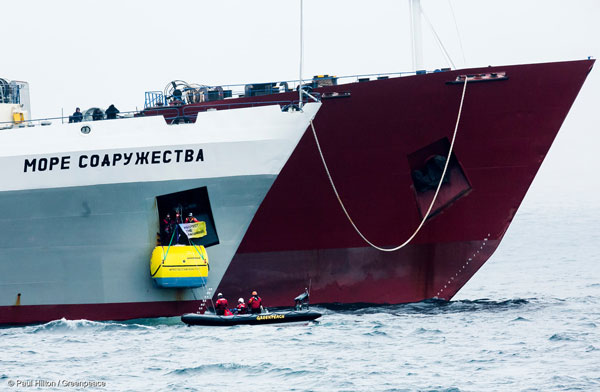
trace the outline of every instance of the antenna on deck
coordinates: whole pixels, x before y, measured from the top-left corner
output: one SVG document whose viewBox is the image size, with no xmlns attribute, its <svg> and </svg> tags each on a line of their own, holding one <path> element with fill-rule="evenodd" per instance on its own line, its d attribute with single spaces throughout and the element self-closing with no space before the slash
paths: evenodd
<svg viewBox="0 0 600 392">
<path fill-rule="evenodd" d="M 413 59 L 413 65 L 414 71 L 421 70 L 423 67 L 423 55 L 422 40 L 421 17 L 421 5 L 420 0 L 409 0 L 410 15 L 411 37 L 412 38 L 411 43 Z"/>
</svg>

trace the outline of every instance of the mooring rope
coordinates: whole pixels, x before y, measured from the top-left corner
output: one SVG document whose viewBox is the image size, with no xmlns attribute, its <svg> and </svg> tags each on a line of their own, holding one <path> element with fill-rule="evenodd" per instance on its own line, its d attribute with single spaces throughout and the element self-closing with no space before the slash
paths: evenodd
<svg viewBox="0 0 600 392">
<path fill-rule="evenodd" d="M 175 233 L 175 231 L 174 231 L 170 241 L 166 252 L 163 258 L 161 263 L 153 273 L 151 273 L 151 276 L 154 277 L 158 272 L 164 263 L 168 255 Z M 161 243 L 161 246 L 164 253 L 164 247 Z"/>
<path fill-rule="evenodd" d="M 398 246 L 391 248 L 384 248 L 376 245 L 367 239 L 363 233 L 358 228 L 350 216 L 340 196 L 332 178 L 331 174 L 327 165 L 317 136 L 312 119 L 310 122 L 313 135 L 324 167 L 330 183 L 341 207 L 344 213 L 358 235 L 368 244 L 375 249 L 385 252 L 391 252 L 399 250 L 404 247 L 418 234 L 428 217 L 436 200 L 448 167 L 455 141 L 462 112 L 468 77 L 465 74 L 465 79 L 456 123 L 449 150 L 441 177 L 435 193 L 427 211 L 418 227 L 414 232 L 405 242 Z"/>
</svg>

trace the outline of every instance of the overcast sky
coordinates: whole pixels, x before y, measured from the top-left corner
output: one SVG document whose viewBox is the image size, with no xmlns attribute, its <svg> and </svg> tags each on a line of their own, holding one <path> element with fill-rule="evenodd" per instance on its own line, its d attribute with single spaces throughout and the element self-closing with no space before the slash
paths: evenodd
<svg viewBox="0 0 600 392">
<path fill-rule="evenodd" d="M 29 81 L 33 116 L 37 118 L 72 113 L 77 105 L 83 109 L 94 106 L 105 108 L 113 102 L 122 112 L 143 107 L 145 90 L 162 90 L 169 81 L 178 79 L 210 85 L 297 79 L 299 55 L 299 0 L 251 1 L 247 0 L 191 1 L 137 0 L 101 1 L 20 0 L 2 3 L 3 42 L 1 78 Z M 423 8 L 458 68 L 492 65 L 532 63 L 580 59 L 600 55 L 600 1 L 537 1 L 517 0 L 511 1 L 451 0 L 428 0 L 422 0 Z M 372 0 L 368 1 L 336 0 L 304 0 L 304 77 L 325 73 L 337 75 L 408 71 L 412 68 L 409 35 L 408 0 Z M 600 145 L 599 119 L 600 84 L 599 63 L 589 76 L 528 197 L 533 200 L 584 201 L 600 206 L 600 166 L 597 150 Z M 448 66 L 424 21 L 424 68 L 431 69 Z"/>
</svg>

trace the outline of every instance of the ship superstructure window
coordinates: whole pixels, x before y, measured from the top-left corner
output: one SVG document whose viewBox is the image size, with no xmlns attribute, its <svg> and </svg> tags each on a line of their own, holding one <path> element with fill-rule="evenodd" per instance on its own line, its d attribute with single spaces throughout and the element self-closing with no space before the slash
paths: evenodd
<svg viewBox="0 0 600 392">
<path fill-rule="evenodd" d="M 167 245 L 171 242 L 182 244 L 187 244 L 192 241 L 194 245 L 201 245 L 208 247 L 219 244 L 219 238 L 210 203 L 207 186 L 183 191 L 159 196 L 156 197 L 159 216 L 159 220 L 161 223 L 161 241 L 163 245 Z M 168 213 L 173 221 L 177 213 L 180 213 L 180 218 L 183 224 L 190 213 L 198 222 L 204 222 L 206 229 L 206 234 L 199 238 L 195 238 L 191 240 L 186 237 L 177 241 L 177 232 L 174 236 L 170 235 L 165 238 L 162 223 Z"/>
<path fill-rule="evenodd" d="M 443 180 L 441 178 L 449 149 L 450 143 L 447 138 L 443 138 L 420 149 L 408 155 L 409 166 L 411 171 L 411 176 L 416 199 L 421 216 L 424 216 L 434 195 L 440 180 L 442 181 L 442 185 L 435 203 L 429 216 L 433 216 L 467 193 L 472 188 L 467 178 L 458 158 L 454 152 L 451 155 L 446 174 Z"/>
</svg>

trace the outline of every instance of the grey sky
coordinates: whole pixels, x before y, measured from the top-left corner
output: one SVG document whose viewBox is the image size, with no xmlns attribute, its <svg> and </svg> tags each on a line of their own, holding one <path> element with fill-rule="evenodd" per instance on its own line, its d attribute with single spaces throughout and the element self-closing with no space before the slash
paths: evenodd
<svg viewBox="0 0 600 392">
<path fill-rule="evenodd" d="M 157 1 L 153 0 L 101 1 L 21 1 L 2 4 L 4 40 L 0 77 L 28 81 L 30 85 L 32 112 L 36 118 L 71 113 L 75 107 L 107 106 L 113 102 L 121 111 L 142 108 L 145 90 L 161 90 L 172 79 L 215 85 L 219 84 L 294 79 L 298 78 L 299 40 L 299 0 L 249 1 Z M 448 0 L 422 0 L 423 8 L 459 68 L 487 65 L 515 64 L 578 59 L 600 55 L 600 1 L 482 1 L 452 0 L 466 60 L 464 65 Z M 411 70 L 407 0 L 337 1 L 304 0 L 305 46 L 304 77 L 325 73 L 343 75 Z M 600 91 L 600 71 L 596 68 L 590 75 L 530 193 L 532 199 L 585 200 L 599 205 L 600 180 L 597 157 Z M 424 22 L 425 69 L 447 66 Z"/>
</svg>

